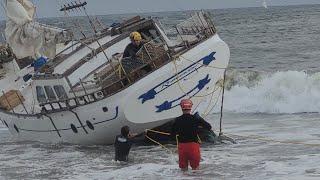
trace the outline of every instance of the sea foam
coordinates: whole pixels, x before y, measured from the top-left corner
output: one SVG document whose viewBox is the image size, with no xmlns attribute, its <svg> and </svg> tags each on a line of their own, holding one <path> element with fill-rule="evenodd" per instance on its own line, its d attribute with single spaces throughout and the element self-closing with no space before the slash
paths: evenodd
<svg viewBox="0 0 320 180">
<path fill-rule="evenodd" d="M 254 72 L 248 72 L 238 73 L 231 72 L 228 77 L 226 86 L 227 90 L 225 93 L 224 110 L 228 112 L 245 113 L 301 113 L 320 112 L 320 73 L 311 74 L 301 71 L 286 71 L 284 72 L 277 72 L 270 74 L 266 74 Z M 214 111 L 218 111 L 217 107 Z"/>
</svg>

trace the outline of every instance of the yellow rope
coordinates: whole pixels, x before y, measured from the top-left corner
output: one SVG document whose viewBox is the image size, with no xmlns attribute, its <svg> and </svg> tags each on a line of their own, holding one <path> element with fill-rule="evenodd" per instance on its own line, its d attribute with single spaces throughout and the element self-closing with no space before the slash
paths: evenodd
<svg viewBox="0 0 320 180">
<path fill-rule="evenodd" d="M 157 144 L 163 148 L 167 150 L 172 153 L 174 153 L 174 152 L 159 142 L 151 138 L 147 135 L 148 132 L 152 132 L 164 135 L 170 136 L 171 134 L 169 133 L 158 131 L 150 129 L 146 129 L 145 131 L 146 133 L 145 137 L 151 141 Z M 176 147 L 178 151 L 178 137 L 179 135 L 174 136 L 176 137 Z M 199 136 L 198 138 L 200 139 Z"/>
<path fill-rule="evenodd" d="M 172 153 L 173 153 L 172 151 L 165 146 L 159 142 L 153 139 L 147 135 L 148 132 L 152 132 L 164 135 L 170 136 L 170 133 L 163 132 L 155 130 L 150 129 L 146 129 L 145 132 L 146 132 L 145 137 L 151 141 L 157 144 L 163 148 L 167 150 Z"/>
<path fill-rule="evenodd" d="M 164 135 L 170 136 L 170 133 L 163 132 L 150 129 L 146 129 L 145 131 L 146 133 L 145 137 L 151 141 L 157 144 L 163 148 L 167 150 L 172 153 L 174 153 L 174 152 L 159 142 L 151 138 L 147 135 L 148 132 L 152 132 Z M 175 136 L 176 140 L 176 147 L 178 151 L 179 148 L 179 142 L 178 137 L 179 135 L 178 134 Z M 202 143 L 202 141 L 198 134 L 197 135 L 198 141 L 201 145 Z"/>
<path fill-rule="evenodd" d="M 180 82 L 178 72 L 178 68 L 176 62 L 178 60 L 174 59 L 173 60 L 173 61 L 175 68 L 174 67 L 175 71 L 174 73 L 177 75 L 176 77 L 179 88 L 184 94 L 187 94 L 183 87 L 182 86 Z M 208 93 L 204 95 L 196 95 L 192 97 L 206 97 L 212 94 L 217 91 L 219 87 L 218 88 L 215 84 L 213 91 Z"/>
<path fill-rule="evenodd" d="M 146 133 L 150 131 L 151 132 L 152 132 L 165 135 L 170 136 L 170 133 L 163 132 L 150 129 L 146 129 L 145 131 Z"/>
<path fill-rule="evenodd" d="M 207 117 L 209 114 L 217 104 L 218 101 L 221 95 L 221 91 L 222 87 L 216 85 L 219 85 L 216 83 L 212 92 L 207 93 L 207 94 L 202 95 L 198 95 L 192 96 L 196 98 L 199 97 L 203 99 L 207 97 L 207 96 L 211 96 L 210 99 L 210 100 L 206 108 L 205 113 L 201 114 L 205 117 Z M 179 79 L 178 73 L 178 69 L 176 61 L 177 61 L 177 58 L 173 58 L 173 59 L 175 74 L 178 76 L 176 77 L 179 89 L 185 94 L 187 94 L 183 87 L 182 86 Z M 208 110 L 211 104 L 213 98 L 213 94 L 219 89 L 220 89 L 219 95 L 214 104 L 210 109 L 208 112 Z M 218 69 L 227 69 L 225 68 L 211 66 L 208 65 L 207 67 Z M 181 57 L 185 60 L 186 60 L 193 63 L 194 62 L 182 56 L 179 57 Z M 200 100 L 200 103 L 196 106 L 198 107 L 203 100 Z M 202 64 L 198 62 L 197 64 Z"/>
<path fill-rule="evenodd" d="M 178 151 L 179 147 L 179 142 L 178 144 L 179 140 L 178 142 L 178 136 L 180 135 L 176 135 L 176 146 Z"/>
<path fill-rule="evenodd" d="M 121 73 L 122 75 L 122 70 L 124 70 L 121 63 L 120 63 L 116 71 L 117 71 L 119 79 L 120 78 L 121 79 L 122 78 Z"/>
<path fill-rule="evenodd" d="M 213 105 L 208 112 L 204 113 L 202 114 L 204 114 L 203 117 L 206 118 L 217 104 L 219 99 L 220 99 L 220 98 L 222 94 L 222 88 L 219 93 L 219 94 L 218 98 L 217 98 L 215 103 Z M 209 102 L 207 107 L 211 106 L 210 105 L 210 104 Z"/>
<path fill-rule="evenodd" d="M 146 138 L 153 142 L 157 144 L 163 148 L 167 150 L 171 153 L 173 154 L 174 152 L 159 142 L 151 138 L 147 135 L 145 135 Z"/>
<path fill-rule="evenodd" d="M 198 134 L 197 135 L 197 136 L 199 144 L 202 144 L 202 141 Z"/>
</svg>

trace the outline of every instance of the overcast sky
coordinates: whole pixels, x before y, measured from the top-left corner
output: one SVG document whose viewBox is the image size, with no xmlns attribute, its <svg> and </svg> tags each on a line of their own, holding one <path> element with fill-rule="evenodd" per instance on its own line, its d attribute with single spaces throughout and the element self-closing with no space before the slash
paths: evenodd
<svg viewBox="0 0 320 180">
<path fill-rule="evenodd" d="M 87 9 L 90 14 L 100 15 L 109 14 L 135 13 L 148 12 L 169 11 L 173 11 L 195 9 L 213 9 L 245 7 L 255 7 L 262 6 L 262 0 L 87 0 L 88 4 Z M 58 11 L 63 3 L 77 1 L 79 0 L 32 0 L 37 7 L 37 13 L 38 17 L 48 17 L 63 16 L 63 14 Z M 320 4 L 320 0 L 265 0 L 269 6 L 274 6 L 306 4 Z M 3 19 L 5 15 L 4 14 L 3 8 L 1 8 L 0 19 Z"/>
</svg>

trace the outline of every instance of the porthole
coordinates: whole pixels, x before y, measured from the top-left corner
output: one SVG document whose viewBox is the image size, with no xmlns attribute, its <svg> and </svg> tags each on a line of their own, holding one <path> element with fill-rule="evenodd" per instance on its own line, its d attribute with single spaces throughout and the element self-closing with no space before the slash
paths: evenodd
<svg viewBox="0 0 320 180">
<path fill-rule="evenodd" d="M 108 109 L 107 107 L 103 107 L 102 109 L 105 113 L 106 111 L 107 113 Z"/>
<path fill-rule="evenodd" d="M 97 100 L 98 99 L 100 99 L 104 97 L 103 92 L 100 91 L 96 93 Z"/>
<path fill-rule="evenodd" d="M 74 133 L 78 133 L 78 131 L 75 125 L 73 124 L 71 124 L 71 129 L 72 129 Z"/>
<path fill-rule="evenodd" d="M 15 124 L 14 125 L 14 129 L 15 129 L 18 134 L 19 132 L 19 130 Z"/>
<path fill-rule="evenodd" d="M 87 126 L 92 130 L 94 130 L 94 126 L 93 125 L 90 121 L 86 121 Z"/>
</svg>

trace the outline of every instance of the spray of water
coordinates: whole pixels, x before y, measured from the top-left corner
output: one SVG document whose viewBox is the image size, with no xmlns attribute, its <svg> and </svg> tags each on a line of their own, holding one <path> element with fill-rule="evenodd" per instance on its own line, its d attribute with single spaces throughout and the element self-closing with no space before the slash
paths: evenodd
<svg viewBox="0 0 320 180">
<path fill-rule="evenodd" d="M 320 73 L 308 74 L 306 72 L 292 71 L 288 71 L 284 72 L 278 72 L 271 74 L 263 74 L 255 72 L 237 73 L 230 73 L 228 82 L 229 89 L 225 95 L 225 111 L 240 113 L 295 113 L 316 112 L 320 112 Z"/>
</svg>

